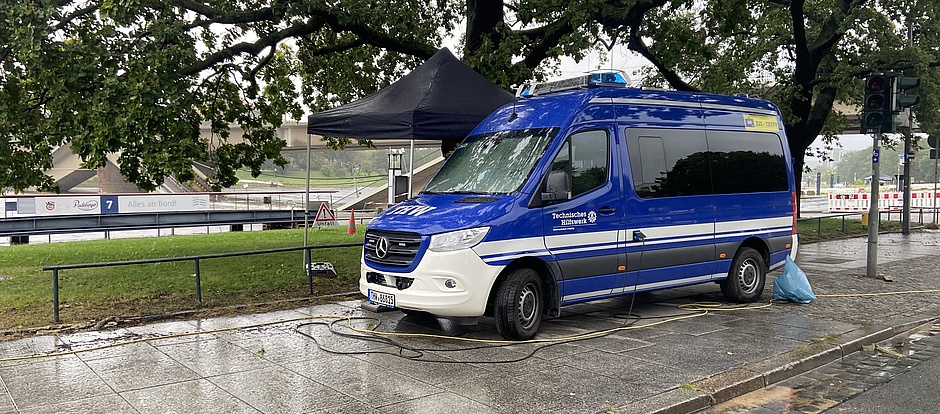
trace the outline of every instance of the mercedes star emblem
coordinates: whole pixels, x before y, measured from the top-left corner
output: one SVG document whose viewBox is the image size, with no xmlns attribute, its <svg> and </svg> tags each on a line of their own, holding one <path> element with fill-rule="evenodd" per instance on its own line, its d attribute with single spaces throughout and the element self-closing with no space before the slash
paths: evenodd
<svg viewBox="0 0 940 414">
<path fill-rule="evenodd" d="M 389 249 L 389 240 L 385 236 L 380 237 L 376 243 L 375 250 L 376 256 L 381 259 L 384 259 L 388 255 Z"/>
</svg>

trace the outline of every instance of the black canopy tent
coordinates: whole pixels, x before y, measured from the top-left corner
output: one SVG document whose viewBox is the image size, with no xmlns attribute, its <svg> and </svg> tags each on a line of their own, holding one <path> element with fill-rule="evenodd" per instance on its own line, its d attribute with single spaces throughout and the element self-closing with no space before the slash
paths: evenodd
<svg viewBox="0 0 940 414">
<path fill-rule="evenodd" d="M 513 100 L 514 96 L 493 83 L 462 63 L 446 48 L 442 48 L 423 64 L 396 82 L 374 93 L 356 101 L 308 116 L 307 134 L 377 140 L 388 139 L 460 140 L 464 138 L 483 118 L 497 108 Z"/>
<path fill-rule="evenodd" d="M 414 158 L 414 140 L 442 140 L 442 152 L 448 142 L 450 149 L 469 134 L 474 127 L 495 109 L 514 100 L 514 95 L 504 90 L 461 62 L 446 48 L 442 48 L 424 63 L 399 80 L 372 94 L 353 102 L 308 116 L 307 125 L 308 135 L 316 135 L 375 140 L 392 139 L 412 139 L 411 158 Z M 408 196 L 412 194 L 413 170 L 408 175 Z M 390 172 L 389 203 L 393 202 L 393 178 Z"/>
</svg>

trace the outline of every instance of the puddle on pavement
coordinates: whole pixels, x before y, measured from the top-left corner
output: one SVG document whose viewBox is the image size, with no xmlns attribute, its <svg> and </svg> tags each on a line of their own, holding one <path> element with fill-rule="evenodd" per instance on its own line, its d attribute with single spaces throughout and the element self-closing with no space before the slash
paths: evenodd
<svg viewBox="0 0 940 414">
<path fill-rule="evenodd" d="M 796 389 L 785 386 L 773 385 L 761 390 L 749 393 L 700 412 L 700 414 L 745 414 L 753 412 L 756 407 L 762 408 L 764 412 L 795 413 L 818 413 L 837 405 L 840 401 L 814 396 L 808 396 Z"/>
</svg>

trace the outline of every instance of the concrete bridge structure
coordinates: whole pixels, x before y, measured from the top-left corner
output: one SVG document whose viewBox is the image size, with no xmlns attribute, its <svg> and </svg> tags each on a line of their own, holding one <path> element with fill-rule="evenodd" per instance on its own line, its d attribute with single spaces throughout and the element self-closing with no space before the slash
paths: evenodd
<svg viewBox="0 0 940 414">
<path fill-rule="evenodd" d="M 110 155 L 106 166 L 98 169 L 86 169 L 81 167 L 81 158 L 72 152 L 70 145 L 64 145 L 53 151 L 53 168 L 48 172 L 58 184 L 61 191 L 66 192 L 93 177 L 98 176 L 100 191 L 104 193 L 126 193 L 143 192 L 133 184 L 126 181 L 121 174 L 118 165 L 116 154 Z M 330 150 L 318 135 L 308 136 L 306 122 L 288 122 L 276 130 L 276 135 L 287 143 L 284 152 L 306 151 L 309 139 L 311 151 L 321 151 Z M 210 191 L 205 180 L 214 172 L 206 163 L 195 163 L 194 168 L 197 178 L 195 183 L 184 184 L 169 178 L 158 191 L 164 192 Z M 347 151 L 372 149 L 409 149 L 412 140 L 403 139 L 399 140 L 374 140 L 375 148 L 370 148 L 354 143 L 346 147 Z M 244 130 L 234 125 L 227 142 L 234 143 L 244 142 Z M 415 148 L 440 148 L 440 141 L 415 140 Z M 204 123 L 201 132 L 201 137 L 205 139 L 213 138 L 208 123 Z M 420 184 L 416 179 L 413 185 L 416 191 L 426 185 L 426 180 Z"/>
</svg>

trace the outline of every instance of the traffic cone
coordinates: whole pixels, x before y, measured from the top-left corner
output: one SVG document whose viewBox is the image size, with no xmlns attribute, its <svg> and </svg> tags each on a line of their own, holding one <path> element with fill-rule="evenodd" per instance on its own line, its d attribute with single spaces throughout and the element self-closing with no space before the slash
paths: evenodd
<svg viewBox="0 0 940 414">
<path fill-rule="evenodd" d="M 347 231 L 347 234 L 355 234 L 356 232 L 356 226 L 354 216 L 354 208 L 353 210 L 352 208 Z"/>
</svg>

